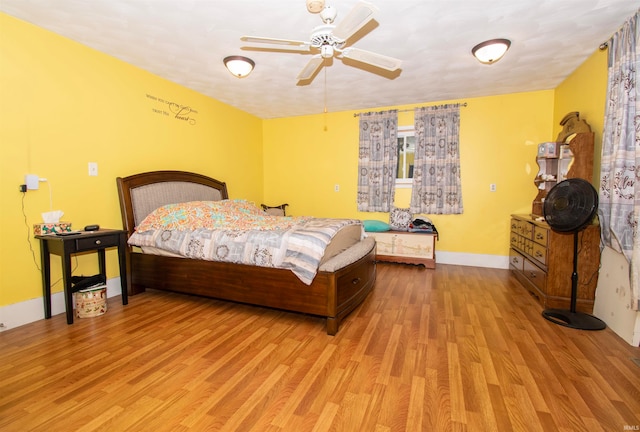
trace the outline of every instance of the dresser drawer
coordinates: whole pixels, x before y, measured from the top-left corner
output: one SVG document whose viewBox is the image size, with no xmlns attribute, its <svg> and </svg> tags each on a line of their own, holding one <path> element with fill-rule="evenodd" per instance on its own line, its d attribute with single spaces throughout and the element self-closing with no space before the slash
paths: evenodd
<svg viewBox="0 0 640 432">
<path fill-rule="evenodd" d="M 533 224 L 523 221 L 521 221 L 521 227 L 522 235 L 528 239 L 532 239 L 533 235 L 533 228 L 534 228 Z"/>
<path fill-rule="evenodd" d="M 524 274 L 526 278 L 530 281 L 542 292 L 546 292 L 546 273 L 530 261 L 525 258 L 524 265 Z"/>
<path fill-rule="evenodd" d="M 547 246 L 548 240 L 548 230 L 544 228 L 537 226 L 534 227 L 533 236 L 533 240 L 537 243 L 545 247 Z"/>
<path fill-rule="evenodd" d="M 533 241 L 529 239 L 524 239 L 522 245 L 521 250 L 522 250 L 529 255 L 533 255 L 534 250 L 533 252 L 534 245 Z"/>
<path fill-rule="evenodd" d="M 94 236 L 86 238 L 80 238 L 76 240 L 76 247 L 77 251 L 90 250 L 94 250 L 98 248 L 118 246 L 119 242 L 119 234 L 106 234 L 101 236 Z"/>
<path fill-rule="evenodd" d="M 511 231 L 514 232 L 518 232 L 519 222 L 519 221 L 513 218 L 511 220 Z"/>
<path fill-rule="evenodd" d="M 533 257 L 543 265 L 546 265 L 547 261 L 547 248 L 537 243 L 532 243 L 532 250 L 530 254 Z"/>
<path fill-rule="evenodd" d="M 510 266 L 515 269 L 522 272 L 524 269 L 524 263 L 525 259 L 524 256 L 519 253 L 513 249 L 510 249 Z"/>
<path fill-rule="evenodd" d="M 514 232 L 511 232 L 510 235 L 510 244 L 512 247 L 521 248 L 521 236 L 520 236 Z"/>
</svg>

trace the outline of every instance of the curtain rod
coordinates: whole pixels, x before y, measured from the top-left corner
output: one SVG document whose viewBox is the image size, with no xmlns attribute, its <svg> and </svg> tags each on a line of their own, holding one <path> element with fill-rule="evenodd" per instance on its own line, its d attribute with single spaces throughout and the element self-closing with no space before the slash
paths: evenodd
<svg viewBox="0 0 640 432">
<path fill-rule="evenodd" d="M 467 107 L 468 104 L 465 102 L 461 103 L 447 104 L 428 106 L 429 107 L 435 108 L 440 109 L 438 108 L 454 107 L 458 106 Z M 417 108 L 411 108 L 413 109 L 408 109 L 398 110 L 398 112 L 404 112 L 413 111 Z M 358 117 L 362 114 L 373 113 L 371 112 L 366 112 L 364 113 L 354 113 L 354 117 Z M 383 112 L 385 111 L 381 111 L 379 112 Z M 426 107 L 421 107 L 424 108 Z"/>
</svg>

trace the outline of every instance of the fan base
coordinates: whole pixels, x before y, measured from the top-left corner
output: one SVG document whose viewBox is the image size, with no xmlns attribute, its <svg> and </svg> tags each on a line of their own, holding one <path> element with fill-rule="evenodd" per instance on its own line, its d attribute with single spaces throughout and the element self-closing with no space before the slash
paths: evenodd
<svg viewBox="0 0 640 432">
<path fill-rule="evenodd" d="M 544 318 L 556 324 L 571 328 L 583 330 L 602 330 L 606 328 L 606 325 L 603 321 L 596 317 L 585 313 L 577 312 L 571 312 L 570 310 L 556 309 L 547 309 L 542 312 Z"/>
</svg>

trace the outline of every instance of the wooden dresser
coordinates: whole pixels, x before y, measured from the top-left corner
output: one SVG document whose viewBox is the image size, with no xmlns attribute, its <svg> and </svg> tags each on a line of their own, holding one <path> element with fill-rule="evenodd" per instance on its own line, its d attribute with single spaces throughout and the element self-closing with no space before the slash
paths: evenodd
<svg viewBox="0 0 640 432">
<path fill-rule="evenodd" d="M 435 269 L 435 246 L 436 234 L 399 231 L 387 231 L 385 232 L 368 232 L 367 234 L 375 238 L 377 247 L 376 252 L 376 260 L 383 262 L 392 262 L 423 265 L 427 268 Z"/>
<path fill-rule="evenodd" d="M 534 220 L 530 215 L 512 215 L 511 220 L 510 245 L 510 269 L 525 288 L 531 292 L 545 309 L 552 308 L 569 309 L 570 305 L 573 265 L 573 233 L 560 233 L 552 230 L 546 222 Z M 591 225 L 578 233 L 578 288 L 576 310 L 592 314 L 600 262 L 599 242 L 600 238 L 600 225 Z"/>
</svg>

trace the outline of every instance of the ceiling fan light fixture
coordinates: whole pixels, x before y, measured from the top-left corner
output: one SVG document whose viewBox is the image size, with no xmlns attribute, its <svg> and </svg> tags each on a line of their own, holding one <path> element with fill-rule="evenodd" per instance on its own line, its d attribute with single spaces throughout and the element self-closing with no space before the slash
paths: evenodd
<svg viewBox="0 0 640 432">
<path fill-rule="evenodd" d="M 249 75 L 255 66 L 255 62 L 247 57 L 241 56 L 227 56 L 223 61 L 226 67 L 230 73 L 238 78 L 243 78 Z"/>
<path fill-rule="evenodd" d="M 472 53 L 477 60 L 484 64 L 493 64 L 502 58 L 511 45 L 511 41 L 507 39 L 492 39 L 483 42 L 472 48 Z"/>
<path fill-rule="evenodd" d="M 321 47 L 321 54 L 322 58 L 329 58 L 333 57 L 334 53 L 334 48 L 330 45 L 324 45 L 322 46 Z"/>
</svg>

